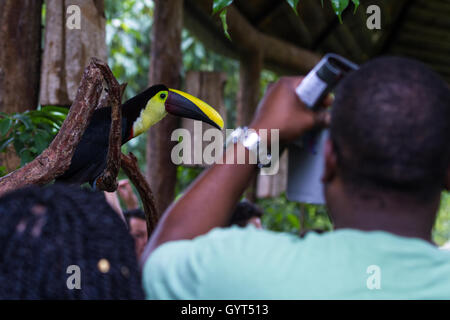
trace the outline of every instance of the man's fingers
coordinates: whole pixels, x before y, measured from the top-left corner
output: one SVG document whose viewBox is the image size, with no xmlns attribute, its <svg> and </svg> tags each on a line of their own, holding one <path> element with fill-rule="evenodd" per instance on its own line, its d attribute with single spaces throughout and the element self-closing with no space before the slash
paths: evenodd
<svg viewBox="0 0 450 320">
<path fill-rule="evenodd" d="M 325 98 L 323 103 L 325 107 L 328 107 L 332 105 L 334 101 L 334 96 L 331 92 L 330 94 L 328 94 L 326 98 Z"/>
<path fill-rule="evenodd" d="M 325 111 L 320 111 L 322 112 L 317 112 L 315 115 L 315 126 L 318 127 L 325 127 L 323 128 L 329 127 L 329 126 L 331 122 L 331 115 L 329 112 Z"/>
<path fill-rule="evenodd" d="M 121 187 L 124 186 L 130 183 L 129 182 L 127 179 L 122 179 L 124 180 L 120 180 L 118 184 L 120 188 Z"/>
</svg>

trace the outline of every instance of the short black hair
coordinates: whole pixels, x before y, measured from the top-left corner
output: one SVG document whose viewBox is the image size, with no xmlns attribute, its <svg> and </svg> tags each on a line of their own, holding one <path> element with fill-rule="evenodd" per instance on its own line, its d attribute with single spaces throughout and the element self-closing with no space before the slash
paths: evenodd
<svg viewBox="0 0 450 320">
<path fill-rule="evenodd" d="M 255 217 L 258 218 L 262 217 L 263 213 L 256 205 L 246 200 L 244 200 L 237 204 L 237 205 L 233 213 L 229 223 L 229 226 L 234 225 L 239 225 L 237 226 L 245 227 L 250 219 Z"/>
<path fill-rule="evenodd" d="M 142 290 L 140 273 L 134 247 L 134 242 L 123 222 L 107 203 L 102 193 L 56 184 L 48 187 L 38 187 L 34 186 L 15 191 L 0 198 L 0 299 L 143 299 L 144 295 Z M 79 266 L 81 285 L 81 289 L 69 289 L 67 283 L 70 275 L 67 268 L 73 265 Z"/>
<path fill-rule="evenodd" d="M 438 75 L 422 63 L 411 59 L 396 57 L 383 57 L 368 62 L 357 71 L 351 73 L 338 86 L 332 112 L 330 136 L 336 150 L 338 166 L 345 181 L 360 186 L 368 186 L 430 196 L 443 188 L 447 169 L 450 163 L 450 91 L 447 83 Z"/>
<path fill-rule="evenodd" d="M 132 218 L 137 218 L 146 221 L 146 217 L 144 212 L 143 210 L 138 208 L 138 209 L 127 210 L 123 212 L 123 213 L 128 225 L 130 224 L 129 220 Z"/>
<path fill-rule="evenodd" d="M 138 208 L 139 209 L 135 209 L 129 210 L 124 211 L 124 215 L 127 219 L 132 218 L 132 217 L 141 219 L 146 220 L 145 214 L 143 210 Z"/>
</svg>

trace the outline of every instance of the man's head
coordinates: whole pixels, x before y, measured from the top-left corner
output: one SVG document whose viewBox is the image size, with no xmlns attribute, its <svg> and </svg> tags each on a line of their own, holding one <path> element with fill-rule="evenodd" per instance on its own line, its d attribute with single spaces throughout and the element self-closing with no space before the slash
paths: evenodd
<svg viewBox="0 0 450 320">
<path fill-rule="evenodd" d="M 263 214 L 261 210 L 255 205 L 247 201 L 243 201 L 238 203 L 229 222 L 229 226 L 236 225 L 241 227 L 245 227 L 250 224 L 255 226 L 257 228 L 262 228 L 261 219 Z"/>
<path fill-rule="evenodd" d="M 144 212 L 140 209 L 135 209 L 133 210 L 125 211 L 124 214 L 125 217 L 129 226 L 130 232 L 135 242 L 136 256 L 140 257 L 143 251 L 148 240 L 147 226 Z"/>
<path fill-rule="evenodd" d="M 387 57 L 374 60 L 362 66 L 361 69 L 350 74 L 341 82 L 336 91 L 336 97 L 333 107 L 329 142 L 326 151 L 326 171 L 323 179 L 326 185 L 327 203 L 331 206 L 338 201 L 338 194 L 342 195 L 338 183 L 350 198 L 376 197 L 381 194 L 398 197 L 422 204 L 435 202 L 448 180 L 448 171 L 450 160 L 450 94 L 448 85 L 437 75 L 421 63 L 408 59 L 393 57 Z"/>
</svg>

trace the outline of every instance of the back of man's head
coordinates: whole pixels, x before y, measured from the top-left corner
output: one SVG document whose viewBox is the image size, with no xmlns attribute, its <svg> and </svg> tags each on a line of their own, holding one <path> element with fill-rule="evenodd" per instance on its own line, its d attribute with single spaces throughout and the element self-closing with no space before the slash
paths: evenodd
<svg viewBox="0 0 450 320">
<path fill-rule="evenodd" d="M 345 183 L 363 189 L 367 187 L 380 190 L 395 191 L 411 194 L 422 199 L 435 195 L 443 188 L 450 161 L 450 91 L 448 85 L 436 74 L 423 64 L 409 59 L 394 57 L 384 57 L 369 62 L 343 80 L 337 89 L 332 113 L 331 134 L 337 160 L 337 164 Z"/>
</svg>

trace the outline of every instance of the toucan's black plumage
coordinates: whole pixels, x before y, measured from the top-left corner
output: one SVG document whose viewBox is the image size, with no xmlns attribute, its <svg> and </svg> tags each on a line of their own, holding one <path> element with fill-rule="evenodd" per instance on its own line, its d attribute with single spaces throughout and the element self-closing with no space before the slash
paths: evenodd
<svg viewBox="0 0 450 320">
<path fill-rule="evenodd" d="M 178 116 L 200 120 L 211 124 L 219 128 L 223 127 L 223 121 L 218 113 L 205 103 L 198 99 L 180 91 L 169 89 L 163 85 L 155 85 L 127 101 L 121 106 L 122 120 L 122 145 L 126 142 L 145 131 L 152 125 L 160 120 L 168 113 Z M 85 131 L 76 149 L 69 168 L 65 173 L 56 179 L 59 182 L 75 184 L 82 184 L 86 182 L 93 184 L 106 167 L 111 121 L 111 107 L 105 107 L 95 111 L 89 125 Z"/>
</svg>

